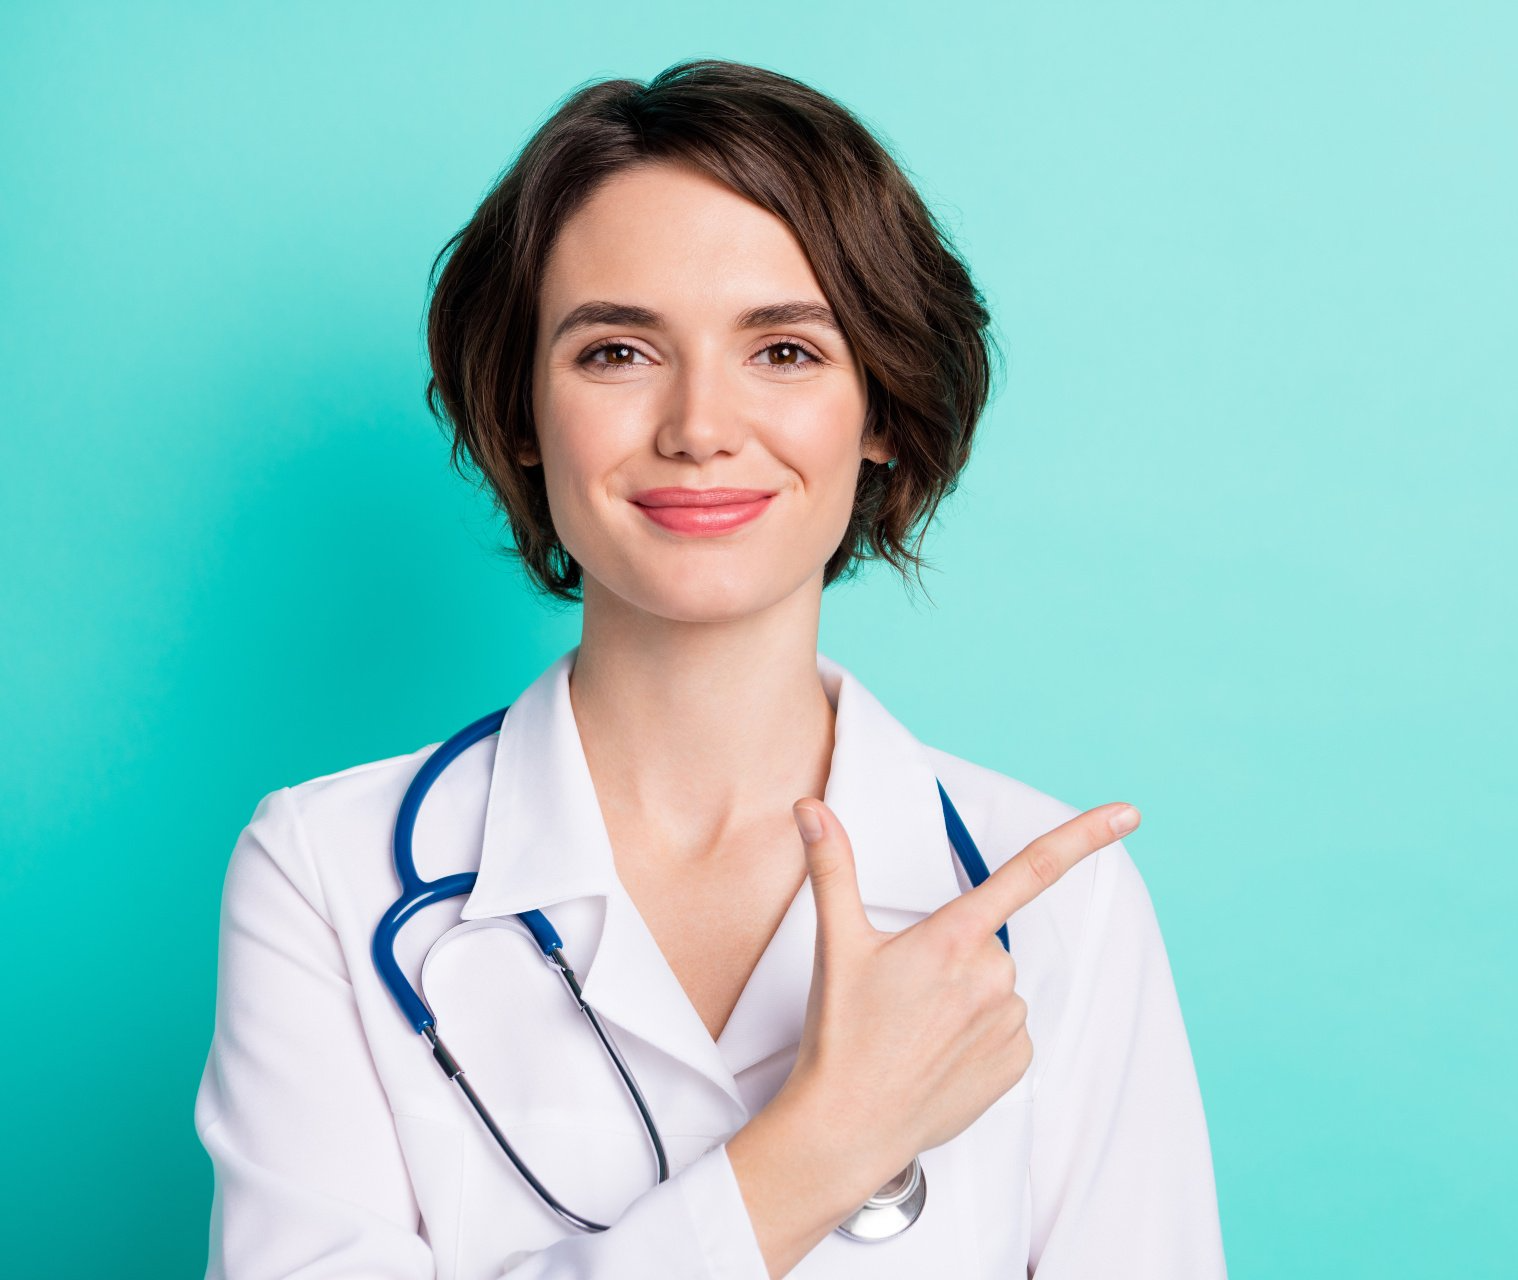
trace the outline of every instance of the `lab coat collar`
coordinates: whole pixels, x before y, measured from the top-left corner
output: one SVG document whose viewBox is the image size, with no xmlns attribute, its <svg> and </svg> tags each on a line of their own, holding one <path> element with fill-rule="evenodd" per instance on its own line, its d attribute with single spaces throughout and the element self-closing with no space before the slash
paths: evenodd
<svg viewBox="0 0 1518 1280">
<path fill-rule="evenodd" d="M 512 704 L 503 722 L 493 766 L 478 879 L 461 912 L 464 920 L 515 914 L 579 897 L 610 894 L 618 884 L 612 851 L 572 710 L 568 682 L 578 651 L 577 645 L 549 666 Z M 923 746 L 847 669 L 818 652 L 817 669 L 835 713 L 835 742 L 824 800 L 841 821 L 853 848 L 861 897 L 865 905 L 928 914 L 960 892 L 934 775 Z"/>
<path fill-rule="evenodd" d="M 574 899 L 600 896 L 606 904 L 601 938 L 588 965 L 583 941 L 564 936 L 566 958 L 576 969 L 586 999 L 601 1017 L 702 1076 L 725 1095 L 726 1125 L 741 1124 L 747 1110 L 737 1082 L 738 1073 L 799 1043 L 812 971 L 816 919 L 809 881 L 803 881 L 716 1042 L 712 1039 L 617 876 L 608 837 L 572 711 L 568 683 L 578 647 L 561 657 L 521 694 L 504 719 L 494 760 L 478 877 L 461 913 L 465 922 L 543 909 Z M 847 670 L 818 653 L 817 670 L 836 713 L 834 750 L 824 797 L 850 835 L 863 904 L 926 916 L 960 892 L 933 771 L 925 749 Z M 907 927 L 898 916 L 881 927 Z"/>
</svg>

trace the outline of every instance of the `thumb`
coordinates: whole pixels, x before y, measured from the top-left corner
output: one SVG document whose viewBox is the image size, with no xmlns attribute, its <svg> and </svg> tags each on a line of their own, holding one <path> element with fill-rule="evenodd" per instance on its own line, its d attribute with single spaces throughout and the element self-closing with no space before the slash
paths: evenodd
<svg viewBox="0 0 1518 1280">
<path fill-rule="evenodd" d="M 816 911 L 819 940 L 844 932 L 870 927 L 858 888 L 855 864 L 850 841 L 839 820 L 819 798 L 807 797 L 793 804 L 793 815 L 803 840 Z"/>
</svg>

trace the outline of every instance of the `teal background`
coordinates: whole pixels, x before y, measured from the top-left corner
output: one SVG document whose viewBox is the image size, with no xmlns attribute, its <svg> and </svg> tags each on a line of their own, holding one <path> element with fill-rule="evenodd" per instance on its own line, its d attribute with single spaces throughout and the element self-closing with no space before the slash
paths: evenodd
<svg viewBox="0 0 1518 1280">
<path fill-rule="evenodd" d="M 1131 842 L 1165 931 L 1207 1105 L 1233 1277 L 1511 1275 L 1514 1258 L 1512 860 L 1515 235 L 1513 9 L 1499 4 L 905 4 L 804 5 L 7 4 L 0 19 L 0 345 L 4 462 L 0 475 L 4 951 L 12 1030 L 4 1060 L 6 1273 L 19 1276 L 191 1277 L 203 1268 L 211 1179 L 190 1118 L 211 1027 L 218 901 L 227 855 L 259 796 L 285 783 L 420 747 L 513 695 L 577 638 L 578 612 L 544 610 L 500 556 L 489 505 L 446 468 L 444 439 L 424 412 L 421 318 L 430 260 L 558 97 L 588 78 L 650 75 L 683 56 L 719 55 L 775 67 L 842 98 L 887 137 L 955 232 L 996 312 L 1009 364 L 972 465 L 929 541 L 931 607 L 878 569 L 827 596 L 822 649 L 854 669 L 919 736 L 1083 807 L 1127 798 L 1146 816 Z"/>
</svg>

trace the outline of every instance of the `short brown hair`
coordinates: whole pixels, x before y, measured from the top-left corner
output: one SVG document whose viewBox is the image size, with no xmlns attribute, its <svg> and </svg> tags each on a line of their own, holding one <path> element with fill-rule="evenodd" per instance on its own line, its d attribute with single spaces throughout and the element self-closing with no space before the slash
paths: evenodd
<svg viewBox="0 0 1518 1280">
<path fill-rule="evenodd" d="M 921 536 L 968 460 L 974 428 L 991 394 L 992 339 L 983 298 L 938 221 L 883 144 L 846 107 L 795 79 L 746 64 L 704 58 L 674 64 L 646 83 L 621 78 L 590 83 L 572 92 L 533 135 L 470 219 L 437 254 L 429 281 L 427 404 L 452 437 L 451 463 L 461 473 L 465 453 L 510 523 L 513 548 L 539 587 L 562 599 L 578 599 L 583 573 L 555 534 L 541 467 L 523 465 L 518 454 L 536 448 L 531 384 L 541 279 L 557 231 L 602 181 L 620 169 L 663 160 L 694 166 L 786 222 L 797 236 L 867 379 L 867 432 L 884 439 L 895 458 L 891 464 L 863 462 L 847 534 L 825 565 L 824 586 L 854 571 L 860 559 L 887 559 L 902 575 L 910 564 L 921 580 Z"/>
</svg>

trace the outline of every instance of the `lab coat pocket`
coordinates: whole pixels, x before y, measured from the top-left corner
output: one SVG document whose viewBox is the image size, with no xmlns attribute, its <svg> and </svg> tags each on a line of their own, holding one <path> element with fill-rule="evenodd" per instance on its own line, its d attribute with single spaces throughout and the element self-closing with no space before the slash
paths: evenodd
<svg viewBox="0 0 1518 1280">
<path fill-rule="evenodd" d="M 538 1198 L 460 1094 L 457 1118 L 397 1111 L 395 1122 L 420 1212 L 422 1233 L 434 1252 L 437 1280 L 496 1280 L 506 1262 L 518 1261 L 578 1231 L 562 1220 Z M 494 1115 L 512 1148 L 550 1192 L 573 1211 L 600 1222 L 613 1223 L 631 1201 L 656 1183 L 656 1169 L 645 1132 L 617 1116 L 552 1109 L 529 1115 L 501 1106 Z M 671 1135 L 664 1142 L 676 1169 L 714 1144 L 712 1140 Z"/>
<path fill-rule="evenodd" d="M 550 1193 L 573 1213 L 603 1224 L 615 1224 L 631 1204 L 658 1184 L 657 1168 L 650 1141 L 640 1121 L 615 1112 L 541 1106 L 530 1112 L 503 1106 L 496 1117 L 513 1148 Z M 457 1280 L 483 1280 L 500 1275 L 502 1260 L 517 1261 L 558 1241 L 582 1234 L 542 1202 L 482 1127 L 467 1140 L 459 1243 L 466 1263 Z M 682 1132 L 660 1129 L 671 1172 L 676 1174 L 721 1140 Z"/>
<path fill-rule="evenodd" d="M 437 1280 L 454 1280 L 458 1274 L 463 1172 L 463 1137 L 457 1124 L 429 1116 L 397 1111 L 394 1116 L 397 1133 L 419 1207 L 421 1233 L 428 1241 L 435 1259 Z"/>
<path fill-rule="evenodd" d="M 919 1154 L 926 1185 L 926 1198 L 919 1218 L 899 1234 L 871 1244 L 853 1240 L 835 1232 L 829 1233 L 790 1273 L 794 1280 L 878 1280 L 882 1277 L 953 1276 L 966 1280 L 998 1280 L 1026 1274 L 1026 1254 L 1018 1255 L 1021 1225 L 1026 1220 L 1017 1189 L 1026 1182 L 1027 1153 L 1030 1149 L 1028 1093 L 1010 1090 L 959 1135 Z"/>
<path fill-rule="evenodd" d="M 959 1149 L 954 1165 L 955 1193 L 970 1207 L 979 1270 L 974 1273 L 989 1276 L 1025 1275 L 1030 1241 L 1031 1194 L 1029 1172 L 1034 1120 L 1030 1076 L 1026 1077 L 994 1103 L 950 1145 Z"/>
</svg>

